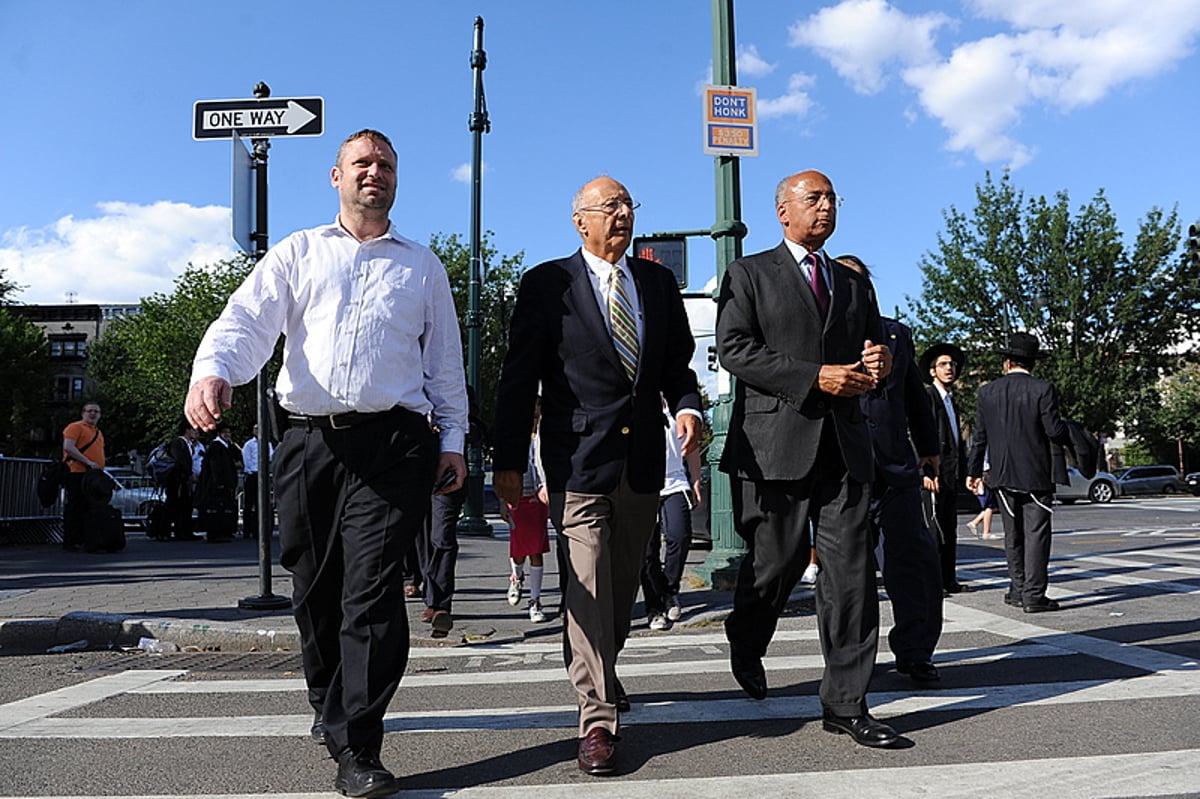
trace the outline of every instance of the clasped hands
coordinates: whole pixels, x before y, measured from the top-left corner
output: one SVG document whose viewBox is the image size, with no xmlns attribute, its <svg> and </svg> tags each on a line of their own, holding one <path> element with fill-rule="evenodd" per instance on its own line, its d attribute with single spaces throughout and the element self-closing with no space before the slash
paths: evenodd
<svg viewBox="0 0 1200 799">
<path fill-rule="evenodd" d="M 834 364 L 822 364 L 816 384 L 821 391 L 838 397 L 854 397 L 876 388 L 881 380 L 885 379 L 890 373 L 892 368 L 892 356 L 888 347 L 866 340 L 859 362 L 850 365 Z"/>
</svg>

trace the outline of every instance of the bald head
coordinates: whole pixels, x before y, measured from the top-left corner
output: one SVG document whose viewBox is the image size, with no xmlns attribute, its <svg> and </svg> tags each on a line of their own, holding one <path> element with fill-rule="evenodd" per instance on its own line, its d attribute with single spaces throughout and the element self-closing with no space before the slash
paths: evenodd
<svg viewBox="0 0 1200 799">
<path fill-rule="evenodd" d="M 819 250 L 836 229 L 837 198 L 830 180 L 823 174 L 814 170 L 808 170 L 786 177 L 778 184 L 775 197 L 778 217 L 785 237 L 811 251 Z"/>
</svg>

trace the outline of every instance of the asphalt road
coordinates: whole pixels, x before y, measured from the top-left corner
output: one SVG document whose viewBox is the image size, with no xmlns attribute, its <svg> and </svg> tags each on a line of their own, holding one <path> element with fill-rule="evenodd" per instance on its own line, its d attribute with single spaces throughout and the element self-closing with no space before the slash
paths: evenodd
<svg viewBox="0 0 1200 799">
<path fill-rule="evenodd" d="M 961 540 L 960 575 L 976 589 L 946 601 L 946 627 L 936 659 L 944 679 L 933 689 L 919 688 L 895 671 L 884 641 L 869 703 L 905 736 L 903 747 L 873 751 L 821 730 L 816 692 L 822 666 L 809 593 L 797 592 L 765 662 L 772 692 L 764 703 L 746 699 L 728 674 L 728 652 L 719 624 L 685 624 L 653 634 L 641 623 L 618 668 L 635 706 L 623 721 L 618 775 L 605 779 L 584 776 L 575 766 L 575 711 L 553 623 L 542 637 L 505 645 L 414 649 L 408 672 L 390 711 L 383 760 L 401 776 L 404 797 L 552 798 L 573 796 L 672 799 L 676 797 L 905 797 L 909 796 L 1200 797 L 1200 515 L 1200 499 L 1173 496 L 1058 508 L 1049 594 L 1064 603 L 1062 612 L 1032 615 L 1002 604 L 1006 573 L 999 541 Z M 0 658 L 0 794 L 7 796 L 307 797 L 332 795 L 333 764 L 305 735 L 311 721 L 296 655 L 83 652 Z"/>
</svg>

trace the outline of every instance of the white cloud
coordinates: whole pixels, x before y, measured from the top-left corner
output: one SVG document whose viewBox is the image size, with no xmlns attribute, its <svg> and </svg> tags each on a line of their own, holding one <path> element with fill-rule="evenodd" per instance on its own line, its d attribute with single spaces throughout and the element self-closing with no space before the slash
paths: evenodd
<svg viewBox="0 0 1200 799">
<path fill-rule="evenodd" d="M 469 161 L 464 163 L 454 168 L 450 172 L 451 181 L 469 184 L 472 179 L 472 165 Z M 487 174 L 490 170 L 486 161 L 482 161 L 482 173 Z"/>
<path fill-rule="evenodd" d="M 784 95 L 776 98 L 757 98 L 756 109 L 761 118 L 774 118 L 791 115 L 802 118 L 807 115 L 814 103 L 807 90 L 815 84 L 815 79 L 810 75 L 802 73 L 795 73 L 789 77 L 788 90 Z"/>
<path fill-rule="evenodd" d="M 807 19 L 796 22 L 789 28 L 789 43 L 793 46 L 811 48 L 828 61 L 841 76 L 859 93 L 873 94 L 882 90 L 887 82 L 886 67 L 897 62 L 906 66 L 933 62 L 938 56 L 933 39 L 936 30 L 951 21 L 943 15 L 936 13 L 910 17 L 883 0 L 847 0 L 838 5 L 820 10 Z"/>
<path fill-rule="evenodd" d="M 766 61 L 759 56 L 756 46 L 752 44 L 738 48 L 736 68 L 739 81 L 746 77 L 759 77 L 767 75 L 775 70 L 776 65 Z"/>
<path fill-rule="evenodd" d="M 231 237 L 231 210 L 223 206 L 198 207 L 164 201 L 144 206 L 121 202 L 98 203 L 99 217 L 83 219 L 68 215 L 41 229 L 20 228 L 0 233 L 0 269 L 6 278 L 24 287 L 13 299 L 23 303 L 63 303 L 72 291 L 76 303 L 131 304 L 155 292 L 172 292 L 174 278 L 183 272 L 189 262 L 200 266 L 230 257 L 236 252 Z"/>
<path fill-rule="evenodd" d="M 792 25 L 790 44 L 809 47 L 825 59 L 857 92 L 871 94 L 885 89 L 893 72 L 916 93 L 921 107 L 948 130 L 947 149 L 972 152 L 982 162 L 1005 162 L 1014 168 L 1028 162 L 1037 150 L 1013 137 L 1025 110 L 1038 107 L 1066 112 L 1101 101 L 1122 84 L 1153 77 L 1191 54 L 1192 43 L 1200 29 L 1200 5 L 1193 0 L 1095 0 L 1085 3 L 1065 3 L 1060 0 L 967 0 L 965 6 L 981 18 L 1006 28 L 994 34 L 954 45 L 946 57 L 937 52 L 934 36 L 941 28 L 955 28 L 953 21 L 941 14 L 909 16 L 883 0 L 846 0 Z"/>
</svg>

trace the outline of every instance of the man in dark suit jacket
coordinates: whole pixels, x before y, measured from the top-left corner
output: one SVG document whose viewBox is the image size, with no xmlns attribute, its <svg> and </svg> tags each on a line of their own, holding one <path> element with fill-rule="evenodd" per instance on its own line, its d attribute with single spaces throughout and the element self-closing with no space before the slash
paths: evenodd
<svg viewBox="0 0 1200 799">
<path fill-rule="evenodd" d="M 858 397 L 876 388 L 892 368 L 884 338 L 872 283 L 828 258 L 821 248 L 835 229 L 838 199 L 827 176 L 810 170 L 783 179 L 774 197 L 785 240 L 777 248 L 733 261 L 725 272 L 719 299 L 716 336 L 720 364 L 736 378 L 732 416 L 719 467 L 730 474 L 735 529 L 748 546 L 738 574 L 733 610 L 725 623 L 734 678 L 752 698 L 763 699 L 768 691 L 762 661 L 788 596 L 809 563 L 810 525 L 821 566 L 815 588 L 820 634 L 826 666 L 820 689 L 825 730 L 850 734 L 860 745 L 889 746 L 900 740 L 894 729 L 870 717 L 865 700 L 877 651 L 879 615 L 872 542 L 867 523 L 868 489 L 874 475 L 870 438 Z"/>
<path fill-rule="evenodd" d="M 940 681 L 940 676 L 931 659 L 943 625 L 943 603 L 938 546 L 926 523 L 921 492 L 923 468 L 936 472 L 939 458 L 938 430 L 917 365 L 910 329 L 896 320 L 882 317 L 887 345 L 893 357 L 891 370 L 880 392 L 869 392 L 860 396 L 860 404 L 868 421 L 876 466 L 869 516 L 873 531 L 882 539 L 882 573 L 895 622 L 887 638 L 895 658 L 897 671 L 921 685 Z M 836 260 L 869 279 L 870 269 L 856 256 L 843 255 Z"/>
<path fill-rule="evenodd" d="M 519 502 L 539 386 L 541 399 L 541 451 L 551 518 L 559 534 L 559 553 L 564 603 L 564 655 L 580 708 L 578 764 L 588 774 L 607 774 L 613 770 L 619 710 L 629 709 L 616 675 L 615 662 L 627 636 L 644 553 L 655 522 L 665 470 L 663 398 L 678 419 L 677 430 L 685 456 L 699 444 L 700 404 L 696 377 L 689 365 L 695 347 L 681 297 L 671 272 L 657 264 L 624 255 L 632 239 L 635 204 L 622 184 L 603 176 L 584 185 L 574 198 L 572 219 L 584 245 L 572 256 L 538 265 L 523 275 L 511 324 L 509 346 L 499 383 L 493 455 L 494 485 L 498 498 L 514 506 Z"/>
<path fill-rule="evenodd" d="M 959 582 L 956 571 L 957 551 L 957 496 L 965 462 L 965 456 L 958 410 L 953 401 L 952 387 L 961 373 L 966 357 L 960 347 L 947 343 L 939 343 L 932 346 L 922 354 L 919 364 L 920 370 L 930 384 L 926 389 L 929 403 L 937 423 L 940 448 L 938 469 L 933 477 L 925 476 L 924 485 L 926 504 L 930 509 L 936 538 L 939 544 L 942 587 L 946 596 L 971 590 L 969 586 Z"/>
<path fill-rule="evenodd" d="M 1031 613 L 1059 610 L 1058 602 L 1046 597 L 1051 539 L 1051 505 L 1054 487 L 1051 444 L 1072 448 L 1070 434 L 1060 415 L 1058 393 L 1053 385 L 1031 375 L 1035 362 L 1047 356 L 1040 350 L 1037 338 L 1027 332 L 1012 333 L 1007 346 L 998 352 L 1004 356 L 1005 376 L 984 386 L 979 392 L 972 448 L 968 465 L 968 487 L 980 494 L 984 455 L 989 455 L 991 488 L 997 491 L 1005 529 L 1005 545 L 1011 589 L 1004 596 L 1005 602 Z"/>
</svg>

